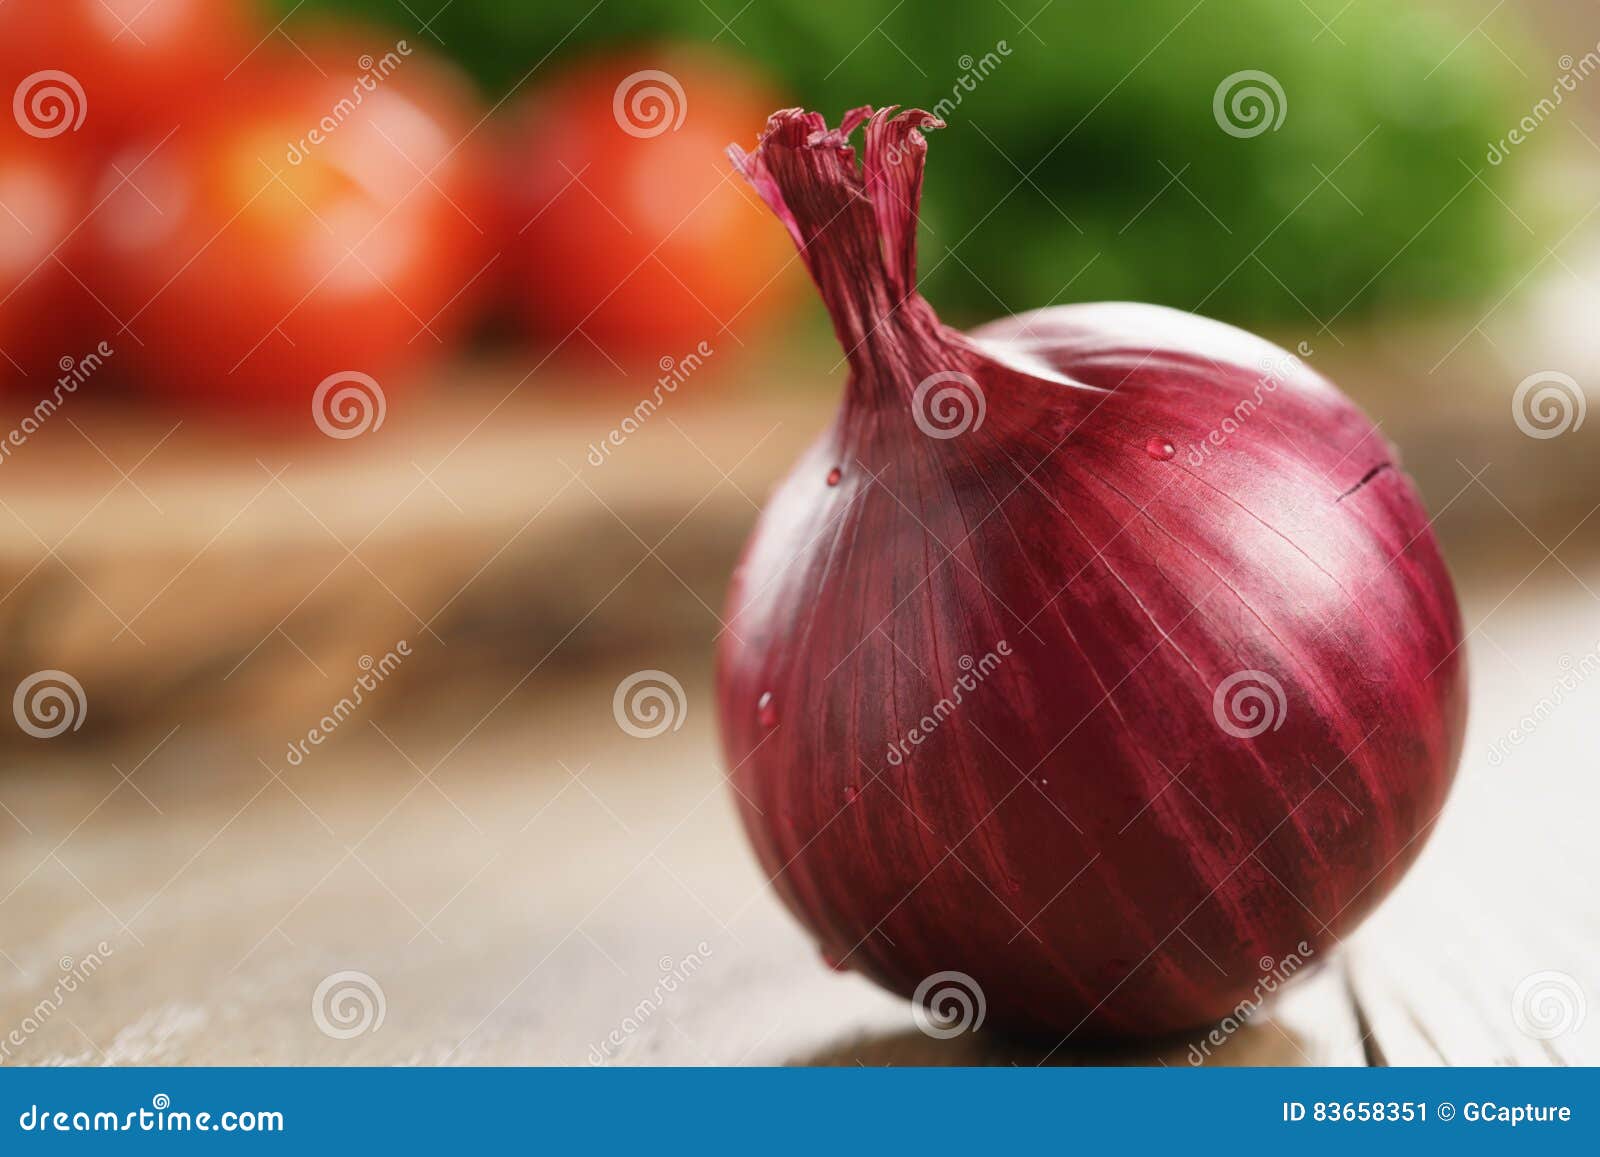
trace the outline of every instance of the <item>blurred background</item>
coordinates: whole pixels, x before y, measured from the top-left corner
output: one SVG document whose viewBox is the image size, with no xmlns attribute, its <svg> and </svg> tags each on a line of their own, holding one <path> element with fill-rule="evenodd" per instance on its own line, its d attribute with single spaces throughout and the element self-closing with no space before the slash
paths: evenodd
<svg viewBox="0 0 1600 1157">
<path fill-rule="evenodd" d="M 824 966 L 769 893 L 725 797 L 708 684 L 727 576 L 765 494 L 833 413 L 845 367 L 786 235 L 725 161 L 780 106 L 920 105 L 948 122 L 931 140 L 920 251 L 922 290 L 951 325 L 1108 297 L 1159 302 L 1262 331 L 1341 385 L 1376 419 L 1421 487 L 1461 589 L 1474 679 L 1473 718 L 1458 793 L 1414 874 L 1342 956 L 1229 1041 L 1207 1063 L 1593 1062 L 1594 1024 L 1533 1035 L 1515 1014 L 1525 980 L 1551 971 L 1570 1011 L 1595 993 L 1591 808 L 1600 663 L 1600 463 L 1586 398 L 1600 374 L 1600 9 L 1588 0 L 1145 0 L 1120 6 L 1063 0 L 654 0 L 553 5 L 457 0 L 3 0 L 0 15 L 0 300 L 0 690 L 16 693 L 0 742 L 0 1035 L 2 1062 L 941 1063 L 1024 1059 L 1004 1042 L 922 1038 L 902 1003 Z M 642 737 L 612 713 L 617 686 L 644 670 L 680 686 L 670 729 Z M 1185 1063 L 1183 1045 L 1116 1060 Z"/>
</svg>

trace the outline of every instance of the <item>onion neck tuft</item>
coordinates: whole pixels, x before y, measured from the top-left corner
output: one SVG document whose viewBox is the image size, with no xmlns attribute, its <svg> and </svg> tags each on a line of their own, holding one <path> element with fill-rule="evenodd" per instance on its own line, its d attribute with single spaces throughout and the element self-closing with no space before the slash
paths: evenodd
<svg viewBox="0 0 1600 1157">
<path fill-rule="evenodd" d="M 850 393 L 853 401 L 903 404 L 930 373 L 963 369 L 976 355 L 964 338 L 942 325 L 930 305 L 915 291 L 916 233 L 926 150 L 923 130 L 943 127 L 943 121 L 922 109 L 895 113 L 893 105 L 876 111 L 865 106 L 846 113 L 837 129 L 829 129 L 821 113 L 788 108 L 772 115 L 753 154 L 732 145 L 728 152 L 734 164 L 787 228 L 819 290 L 853 372 Z M 864 156 L 859 167 L 849 137 L 865 123 Z"/>
</svg>

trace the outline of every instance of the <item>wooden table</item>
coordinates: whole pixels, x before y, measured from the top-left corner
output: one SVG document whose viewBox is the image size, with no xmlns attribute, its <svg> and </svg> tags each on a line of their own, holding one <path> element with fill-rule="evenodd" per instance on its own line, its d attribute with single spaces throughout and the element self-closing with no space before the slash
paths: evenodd
<svg viewBox="0 0 1600 1157">
<path fill-rule="evenodd" d="M 709 642 L 730 558 L 766 488 L 824 417 L 825 405 L 805 398 L 748 408 L 736 422 L 690 406 L 659 414 L 613 464 L 586 467 L 585 446 L 613 423 L 599 408 L 580 423 L 548 423 L 524 393 L 500 407 L 489 389 L 459 404 L 391 405 L 385 443 L 269 443 L 82 412 L 51 427 L 3 467 L 4 687 L 45 666 L 74 671 L 88 691 L 85 728 L 46 742 L 7 734 L 0 754 L 0 1060 L 20 1063 L 835 1064 L 1036 1063 L 1046 1052 L 984 1031 L 936 1041 L 915 1029 L 907 1003 L 825 966 L 773 897 L 746 848 L 721 777 L 708 684 Z M 1593 668 L 1600 632 L 1594 526 L 1545 554 L 1579 518 L 1530 489 L 1557 475 L 1546 465 L 1466 480 L 1452 458 L 1482 465 L 1478 446 L 1454 440 L 1446 456 L 1411 453 L 1462 579 L 1474 683 L 1467 756 L 1451 803 L 1412 875 L 1350 942 L 1203 1059 L 1218 1064 L 1597 1063 L 1600 1007 L 1546 1040 L 1527 1014 L 1600 1003 L 1596 742 L 1600 676 L 1555 693 L 1562 675 Z M 684 728 L 647 741 L 620 732 L 610 711 L 618 680 L 645 666 L 670 670 L 685 685 Z M 292 764 L 288 745 L 352 688 L 361 655 L 380 656 L 404 637 L 413 652 L 325 744 Z M 1055 1049 L 1050 1063 L 1191 1063 L 1193 1040 L 1127 1054 Z M 354 1001 L 313 1010 L 314 994 L 342 972 L 370 1001 L 365 1032 Z M 1526 714 L 1542 721 L 1497 767 L 1490 750 Z M 1495 457 L 1557 453 L 1511 433 Z"/>
<path fill-rule="evenodd" d="M 10 829 L 1 852 L 0 1031 L 30 1018 L 61 977 L 104 943 L 103 961 L 8 1057 L 26 1063 L 713 1063 L 1034 1063 L 1041 1053 L 982 1031 L 942 1041 L 918 1033 L 906 1005 L 858 977 L 829 971 L 776 902 L 746 849 L 721 778 L 703 662 L 681 659 L 688 706 L 684 729 L 647 741 L 621 734 L 611 716 L 611 692 L 628 664 L 584 676 L 543 671 L 521 686 L 468 737 L 460 712 L 439 720 L 420 710 L 355 721 L 297 768 L 266 742 L 193 724 L 11 769 L 0 791 Z M 1333 961 L 1288 990 L 1208 1058 L 1208 1064 L 1594 1063 L 1600 1059 L 1600 1009 L 1577 1031 L 1542 1041 L 1517 1030 L 1512 994 L 1536 972 L 1564 973 L 1592 1002 L 1600 992 L 1594 729 L 1600 678 L 1581 685 L 1500 768 L 1488 766 L 1488 745 L 1551 689 L 1564 654 L 1578 656 L 1572 623 L 1598 621 L 1592 600 L 1563 575 L 1542 574 L 1494 610 L 1502 590 L 1477 590 L 1468 601 L 1469 624 L 1494 611 L 1474 642 L 1474 705 L 1466 767 L 1429 847 L 1404 885 Z M 363 972 L 382 993 L 384 1016 L 377 1030 L 340 1040 L 320 1032 L 311 1007 L 319 982 L 339 971 Z M 1052 1063 L 1190 1063 L 1190 1041 L 1125 1055 L 1056 1051 Z M 665 993 L 664 974 L 689 974 Z"/>
</svg>

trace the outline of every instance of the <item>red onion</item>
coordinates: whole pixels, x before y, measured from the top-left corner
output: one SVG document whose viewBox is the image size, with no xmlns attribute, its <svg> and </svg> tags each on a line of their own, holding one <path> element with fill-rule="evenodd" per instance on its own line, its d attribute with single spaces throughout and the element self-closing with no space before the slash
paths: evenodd
<svg viewBox="0 0 1600 1157">
<path fill-rule="evenodd" d="M 1336 388 L 1283 350 L 1235 328 L 1171 309 L 1128 303 L 1057 306 L 960 333 L 943 326 L 914 286 L 915 230 L 930 113 L 855 110 L 833 131 L 818 114 L 789 109 L 773 115 L 754 155 L 731 149 L 736 165 L 788 228 L 827 306 L 851 370 L 839 415 L 772 495 L 734 577 L 717 687 L 725 752 L 747 831 L 781 898 L 816 937 L 826 958 L 929 1005 L 939 1023 L 940 976 L 958 972 L 991 1022 L 1016 1030 L 1093 1037 L 1153 1035 L 1207 1023 L 1249 1003 L 1282 969 L 1321 958 L 1397 883 L 1441 809 L 1460 751 L 1466 703 L 1460 620 L 1451 584 L 1417 494 L 1374 427 Z M 847 136 L 865 121 L 865 158 L 859 171 Z"/>
</svg>

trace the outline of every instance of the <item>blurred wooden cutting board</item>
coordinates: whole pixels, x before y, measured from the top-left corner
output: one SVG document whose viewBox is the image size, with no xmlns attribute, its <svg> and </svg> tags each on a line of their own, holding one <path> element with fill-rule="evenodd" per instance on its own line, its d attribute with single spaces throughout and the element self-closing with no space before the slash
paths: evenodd
<svg viewBox="0 0 1600 1157">
<path fill-rule="evenodd" d="M 672 395 L 604 458 L 590 449 L 633 416 L 636 390 L 599 381 L 581 398 L 495 370 L 474 370 L 429 391 L 390 396 L 381 426 L 347 440 L 325 437 L 310 421 L 270 431 L 71 398 L 0 465 L 0 689 L 44 668 L 68 671 L 86 688 L 89 728 L 114 727 L 177 700 L 196 712 L 229 712 L 258 721 L 322 710 L 332 687 L 353 682 L 362 656 L 380 657 L 401 641 L 436 652 L 425 665 L 430 681 L 487 678 L 501 686 L 508 665 L 521 671 L 566 639 L 551 663 L 618 647 L 704 645 L 716 633 L 724 585 L 740 542 L 769 486 L 827 418 L 823 399 L 726 403 L 730 385 L 708 400 Z"/>
<path fill-rule="evenodd" d="M 649 388 L 617 377 L 577 383 L 500 364 L 457 369 L 428 391 L 392 392 L 381 426 L 349 440 L 323 436 L 306 412 L 273 431 L 71 396 L 0 463 L 0 691 L 43 669 L 67 670 L 86 688 L 91 731 L 142 719 L 164 704 L 263 725 L 321 710 L 331 688 L 350 685 L 364 656 L 380 658 L 401 640 L 436 653 L 396 675 L 388 704 L 436 686 L 503 685 L 535 663 L 577 664 L 613 652 L 639 658 L 684 647 L 705 650 L 718 629 L 725 582 L 760 502 L 834 410 L 843 372 L 821 351 L 784 374 L 811 390 L 776 392 L 761 378 L 694 380 L 635 423 L 635 406 Z M 1495 549 L 1472 532 L 1482 517 L 1504 522 L 1503 501 L 1535 533 L 1559 536 L 1582 515 L 1585 495 L 1600 493 L 1600 459 L 1580 452 L 1579 438 L 1536 441 L 1517 433 L 1494 372 L 1475 366 L 1483 381 L 1425 372 L 1432 343 L 1384 338 L 1327 349 L 1314 362 L 1368 406 L 1423 487 L 1453 558 Z M 606 455 L 596 449 L 613 430 L 625 435 Z M 1492 463 L 1480 487 L 1466 472 Z M 7 727 L 0 745 L 21 738 Z"/>
</svg>

